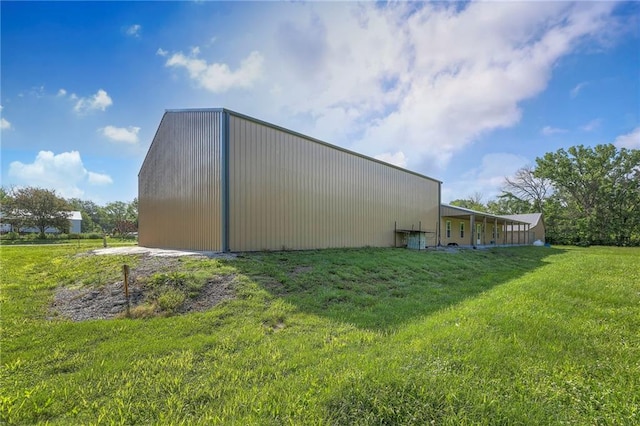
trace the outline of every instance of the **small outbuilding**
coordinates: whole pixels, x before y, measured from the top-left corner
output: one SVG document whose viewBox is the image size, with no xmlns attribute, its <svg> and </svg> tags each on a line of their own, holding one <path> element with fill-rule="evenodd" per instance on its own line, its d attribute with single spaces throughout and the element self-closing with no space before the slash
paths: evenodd
<svg viewBox="0 0 640 426">
<path fill-rule="evenodd" d="M 71 211 L 69 215 L 70 226 L 69 230 L 69 234 L 79 234 L 83 231 L 81 231 L 82 221 L 82 216 L 80 211 Z"/>
<path fill-rule="evenodd" d="M 441 181 L 324 142 L 296 132 L 222 108 L 211 109 L 169 110 L 165 112 L 139 173 L 139 245 L 149 247 L 220 251 L 247 251 L 344 247 L 415 245 L 419 248 L 437 245 Z"/>
</svg>

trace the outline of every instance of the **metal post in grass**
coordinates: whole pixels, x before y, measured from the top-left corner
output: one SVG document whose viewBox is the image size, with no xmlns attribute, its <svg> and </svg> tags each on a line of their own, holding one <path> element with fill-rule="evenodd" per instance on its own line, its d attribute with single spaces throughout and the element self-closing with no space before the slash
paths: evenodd
<svg viewBox="0 0 640 426">
<path fill-rule="evenodd" d="M 124 285 L 124 289 L 127 306 L 126 304 L 126 316 L 129 317 L 130 315 L 130 308 L 129 287 L 128 289 L 129 274 L 130 270 L 128 265 L 124 263 L 123 267 L 124 281 L 123 280 Z"/>
<path fill-rule="evenodd" d="M 106 248 L 107 246 L 107 241 L 106 234 L 103 234 L 103 247 Z"/>
</svg>

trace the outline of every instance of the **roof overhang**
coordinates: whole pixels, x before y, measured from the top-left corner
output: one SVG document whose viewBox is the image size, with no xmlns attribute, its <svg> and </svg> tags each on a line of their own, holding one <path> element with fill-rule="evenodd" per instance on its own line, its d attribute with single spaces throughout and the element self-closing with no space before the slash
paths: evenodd
<svg viewBox="0 0 640 426">
<path fill-rule="evenodd" d="M 473 215 L 477 221 L 477 219 L 485 219 L 502 223 L 523 224 L 528 224 L 528 222 L 511 219 L 485 212 L 483 212 L 447 204 L 441 204 L 441 217 L 452 217 L 469 218 Z"/>
</svg>

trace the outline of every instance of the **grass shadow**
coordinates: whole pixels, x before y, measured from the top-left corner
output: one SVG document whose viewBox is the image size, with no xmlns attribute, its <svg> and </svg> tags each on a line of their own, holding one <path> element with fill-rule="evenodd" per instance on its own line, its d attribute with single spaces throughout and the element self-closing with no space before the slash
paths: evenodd
<svg viewBox="0 0 640 426">
<path fill-rule="evenodd" d="M 391 330 L 415 318 L 427 315 L 472 297 L 542 266 L 548 257 L 563 252 L 560 248 L 517 247 L 474 250 L 443 250 L 415 251 L 386 248 L 340 249 L 292 252 L 255 253 L 243 255 L 233 264 L 243 273 L 249 276 L 271 294 L 292 304 L 302 311 L 355 325 L 360 328 L 375 330 Z"/>
</svg>

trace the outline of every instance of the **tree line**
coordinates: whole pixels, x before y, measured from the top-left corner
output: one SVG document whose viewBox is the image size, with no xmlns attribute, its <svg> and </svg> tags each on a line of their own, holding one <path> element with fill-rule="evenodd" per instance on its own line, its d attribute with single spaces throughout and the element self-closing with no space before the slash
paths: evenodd
<svg viewBox="0 0 640 426">
<path fill-rule="evenodd" d="M 32 187 L 22 188 L 0 188 L 0 210 L 2 217 L 2 223 L 10 224 L 15 231 L 25 228 L 37 228 L 42 238 L 47 228 L 54 228 L 63 233 L 69 233 L 69 215 L 71 211 L 79 211 L 82 217 L 81 228 L 81 233 L 93 233 L 121 235 L 137 231 L 138 221 L 138 203 L 137 198 L 130 202 L 115 201 L 101 206 L 92 201 L 75 198 L 66 199 L 57 195 L 55 190 Z"/>
<path fill-rule="evenodd" d="M 589 147 L 579 145 L 546 154 L 535 159 L 535 165 L 522 168 L 512 177 L 506 178 L 500 196 L 483 204 L 481 194 L 475 194 L 465 199 L 455 200 L 450 204 L 501 215 L 543 212 L 547 241 L 554 244 L 599 245 L 640 246 L 640 150 L 635 149 L 617 148 L 611 144 Z"/>
</svg>

